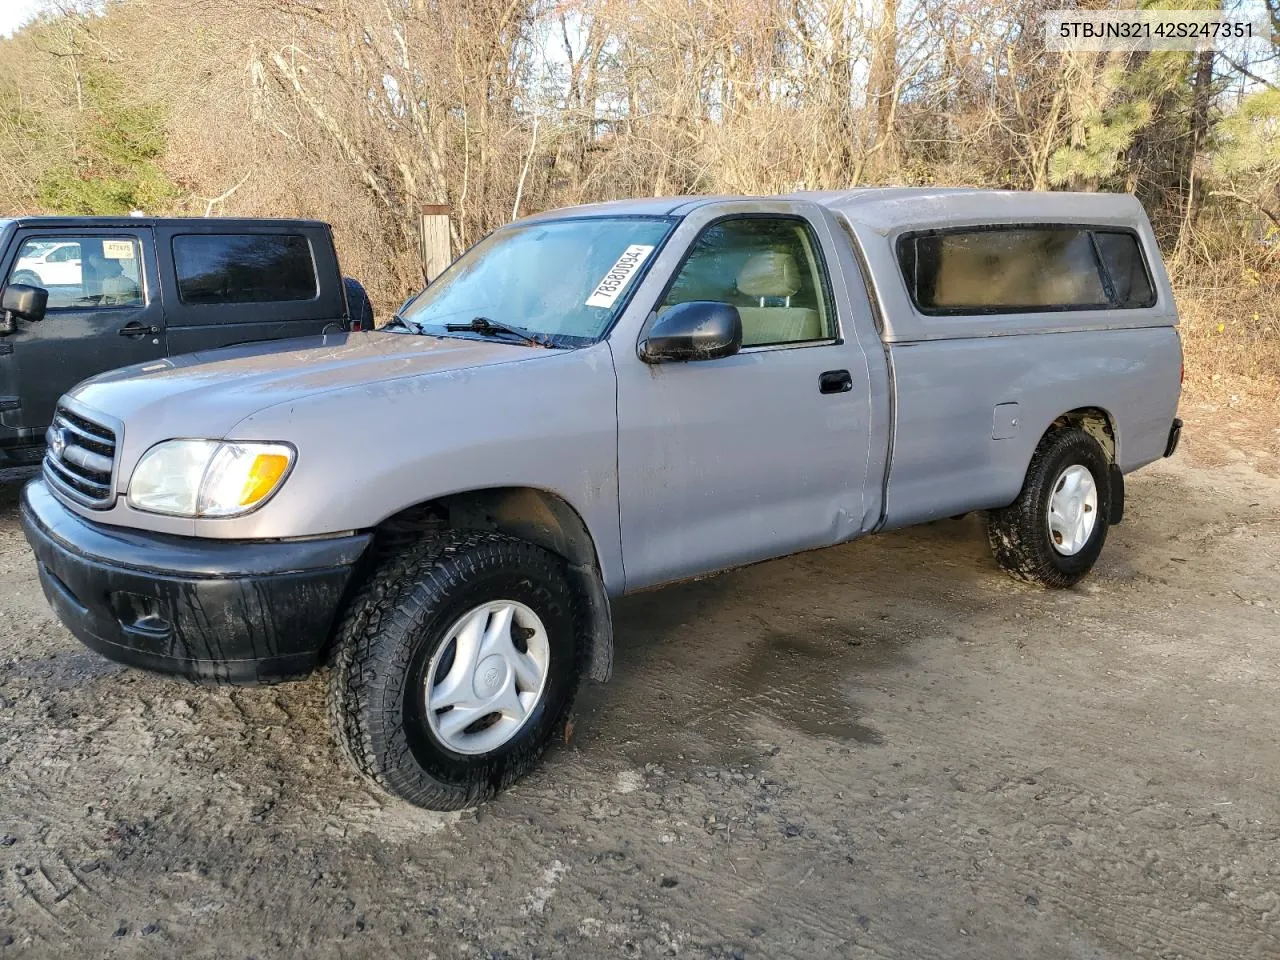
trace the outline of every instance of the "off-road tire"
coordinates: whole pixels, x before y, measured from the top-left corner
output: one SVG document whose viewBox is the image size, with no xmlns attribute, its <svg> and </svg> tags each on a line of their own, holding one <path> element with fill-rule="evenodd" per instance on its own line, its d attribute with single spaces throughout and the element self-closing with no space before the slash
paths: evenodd
<svg viewBox="0 0 1280 960">
<path fill-rule="evenodd" d="M 1046 587 L 1065 588 L 1078 582 L 1092 569 L 1105 543 L 1111 509 L 1109 460 L 1097 441 L 1080 428 L 1065 428 L 1046 435 L 1034 453 L 1019 497 L 1008 507 L 989 511 L 987 519 L 988 540 L 998 565 L 1016 579 Z M 1098 495 L 1097 516 L 1089 540 L 1076 554 L 1067 556 L 1055 549 L 1048 527 L 1049 500 L 1055 483 L 1064 470 L 1075 463 L 1085 466 L 1093 476 Z"/>
<path fill-rule="evenodd" d="M 345 298 L 347 304 L 348 330 L 368 331 L 375 329 L 375 318 L 372 303 L 363 285 L 356 278 L 344 277 L 343 281 Z"/>
<path fill-rule="evenodd" d="M 334 736 L 354 768 L 372 785 L 418 806 L 436 810 L 454 810 L 476 805 L 511 784 L 535 765 L 554 736 L 562 731 L 577 689 L 583 646 L 577 606 L 561 558 L 525 541 L 499 533 L 480 531 L 439 531 L 378 560 L 349 603 L 336 634 L 329 679 L 328 710 Z M 513 738 L 489 754 L 465 755 L 450 751 L 429 729 L 420 694 L 431 657 L 459 616 L 479 604 L 500 598 L 518 600 L 533 609 L 545 624 L 551 652 L 545 691 L 526 723 Z"/>
</svg>

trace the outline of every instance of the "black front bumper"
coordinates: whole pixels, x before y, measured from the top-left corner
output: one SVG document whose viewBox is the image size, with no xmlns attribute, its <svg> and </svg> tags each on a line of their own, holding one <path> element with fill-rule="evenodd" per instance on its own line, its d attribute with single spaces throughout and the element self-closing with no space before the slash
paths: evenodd
<svg viewBox="0 0 1280 960">
<path fill-rule="evenodd" d="M 272 682 L 305 674 L 317 666 L 354 568 L 370 543 L 370 534 L 298 541 L 223 541 L 167 535 L 94 523 L 71 511 L 56 499 L 40 479 L 25 486 L 21 499 L 22 528 L 37 557 L 41 586 L 56 614 L 73 634 L 92 649 L 118 662 L 193 679 L 229 683 Z"/>
</svg>

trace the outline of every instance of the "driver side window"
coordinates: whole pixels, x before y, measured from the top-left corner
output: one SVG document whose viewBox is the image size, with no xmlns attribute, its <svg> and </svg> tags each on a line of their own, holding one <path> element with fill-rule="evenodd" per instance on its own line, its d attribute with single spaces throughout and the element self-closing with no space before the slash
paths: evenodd
<svg viewBox="0 0 1280 960">
<path fill-rule="evenodd" d="M 770 217 L 741 217 L 713 223 L 700 235 L 658 310 L 692 300 L 707 300 L 736 305 L 742 318 L 744 347 L 823 341 L 836 338 L 834 320 L 816 237 L 805 222 L 796 218 Z"/>
<path fill-rule="evenodd" d="M 97 238 L 59 238 L 56 242 L 45 239 L 28 239 L 21 246 L 6 283 L 19 283 L 42 287 L 48 291 L 48 310 L 140 306 L 143 302 L 141 278 L 140 244 L 133 237 Z"/>
</svg>

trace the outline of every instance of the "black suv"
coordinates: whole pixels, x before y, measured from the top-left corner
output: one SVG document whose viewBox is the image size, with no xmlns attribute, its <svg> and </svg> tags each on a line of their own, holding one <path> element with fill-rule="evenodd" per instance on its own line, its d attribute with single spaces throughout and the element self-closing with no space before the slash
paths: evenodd
<svg viewBox="0 0 1280 960">
<path fill-rule="evenodd" d="M 318 221 L 204 218 L 107 218 L 37 217 L 0 221 L 0 419 L 0 471 L 38 463 L 43 453 L 44 435 L 59 396 L 84 378 L 113 368 L 221 346 L 372 327 L 372 310 L 360 284 L 341 275 L 329 225 Z"/>
</svg>

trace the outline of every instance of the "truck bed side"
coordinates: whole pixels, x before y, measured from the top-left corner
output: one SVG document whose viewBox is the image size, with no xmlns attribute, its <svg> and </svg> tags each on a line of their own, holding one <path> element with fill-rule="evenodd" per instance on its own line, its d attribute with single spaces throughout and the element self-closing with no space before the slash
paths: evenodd
<svg viewBox="0 0 1280 960">
<path fill-rule="evenodd" d="M 888 347 L 894 376 L 895 436 L 883 527 L 898 527 L 974 510 L 1007 505 L 1017 497 L 1034 449 L 1055 419 L 1071 411 L 1092 408 L 1103 410 L 1114 426 L 1117 464 L 1127 473 L 1161 457 L 1177 407 L 1180 346 L 1173 326 L 1145 328 L 944 340 L 893 344 Z"/>
</svg>

